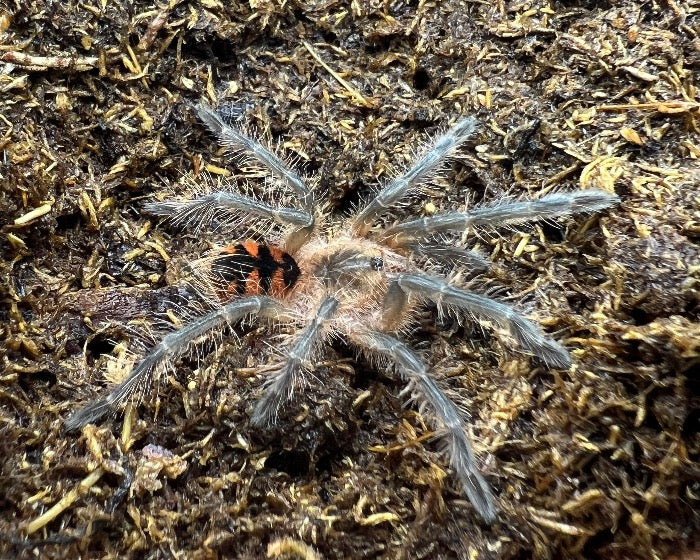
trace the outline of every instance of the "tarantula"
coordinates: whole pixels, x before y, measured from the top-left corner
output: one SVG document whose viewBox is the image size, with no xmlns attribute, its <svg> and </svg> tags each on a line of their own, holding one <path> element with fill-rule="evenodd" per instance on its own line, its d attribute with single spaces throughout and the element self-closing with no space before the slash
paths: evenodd
<svg viewBox="0 0 700 560">
<path fill-rule="evenodd" d="M 216 112 L 201 105 L 195 108 L 200 119 L 224 147 L 269 171 L 280 188 L 289 190 L 299 200 L 297 205 L 272 204 L 241 193 L 231 181 L 210 182 L 186 198 L 148 203 L 145 211 L 178 224 L 205 228 L 216 222 L 257 227 L 261 221 L 278 233 L 265 244 L 251 240 L 215 250 L 193 266 L 205 281 L 201 290 L 211 309 L 189 319 L 146 351 L 123 382 L 102 398 L 73 414 L 66 422 L 67 429 L 76 429 L 112 413 L 134 395 L 141 395 L 171 362 L 189 350 L 196 342 L 246 318 L 295 325 L 301 330 L 287 343 L 286 359 L 266 382 L 263 395 L 254 408 L 252 424 L 266 427 L 275 424 L 279 410 L 302 385 L 325 341 L 332 335 L 339 335 L 370 356 L 392 362 L 408 383 L 407 390 L 438 427 L 452 468 L 478 514 L 489 523 L 497 517 L 493 494 L 479 471 L 458 408 L 438 386 L 422 359 L 399 336 L 414 322 L 420 305 L 432 301 L 440 310 L 469 316 L 506 329 L 521 348 L 553 368 L 568 368 L 572 362 L 568 351 L 511 307 L 492 298 L 467 291 L 443 272 L 488 266 L 482 257 L 464 247 L 441 243 L 447 233 L 603 210 L 619 201 L 617 196 L 596 189 L 546 195 L 534 201 L 505 201 L 494 205 L 454 211 L 398 222 L 383 229 L 373 226 L 406 195 L 430 181 L 454 152 L 476 130 L 475 118 L 461 118 L 423 153 L 403 175 L 389 182 L 356 214 L 340 222 L 322 223 L 315 207 L 314 190 L 267 148 L 235 129 Z"/>
</svg>

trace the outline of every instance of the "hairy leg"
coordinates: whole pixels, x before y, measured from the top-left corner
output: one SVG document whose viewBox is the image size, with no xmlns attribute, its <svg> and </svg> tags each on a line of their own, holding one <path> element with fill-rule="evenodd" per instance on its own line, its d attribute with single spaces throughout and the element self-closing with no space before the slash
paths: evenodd
<svg viewBox="0 0 700 560">
<path fill-rule="evenodd" d="M 396 277 L 387 294 L 395 300 L 385 302 L 385 308 L 397 305 L 396 301 L 400 301 L 401 296 L 412 293 L 446 306 L 462 310 L 478 318 L 490 320 L 507 329 L 524 350 L 536 356 L 550 366 L 562 368 L 571 367 L 571 359 L 567 350 L 562 346 L 541 333 L 537 326 L 519 314 L 511 307 L 487 297 L 475 294 L 449 284 L 445 279 L 421 274 L 401 274 Z"/>
<path fill-rule="evenodd" d="M 462 118 L 450 129 L 438 138 L 428 150 L 413 165 L 404 175 L 392 181 L 383 188 L 379 192 L 355 218 L 352 228 L 360 235 L 366 235 L 378 217 L 386 210 L 394 205 L 414 187 L 433 177 L 453 151 L 473 134 L 477 120 L 473 118 Z"/>
<path fill-rule="evenodd" d="M 210 131 L 218 137 L 221 144 L 225 147 L 241 153 L 242 155 L 253 158 L 264 166 L 276 177 L 288 185 L 299 197 L 303 209 L 307 212 L 310 221 L 304 225 L 309 226 L 313 225 L 313 215 L 314 199 L 312 191 L 301 178 L 298 174 L 291 170 L 273 153 L 257 142 L 243 134 L 225 122 L 218 113 L 201 104 L 196 107 L 197 115 Z"/>
<path fill-rule="evenodd" d="M 413 254 L 427 259 L 454 267 L 463 267 L 471 271 L 484 271 L 490 269 L 490 262 L 478 253 L 472 250 L 469 250 L 462 247 L 439 243 L 431 243 L 413 242 L 405 245 Z"/>
<path fill-rule="evenodd" d="M 255 218 L 272 220 L 278 223 L 299 226 L 306 226 L 311 218 L 306 211 L 283 207 L 277 207 L 241 194 L 222 191 L 218 191 L 182 201 L 170 200 L 162 202 L 152 202 L 144 204 L 144 209 L 147 213 L 165 218 L 176 226 L 198 227 L 221 217 L 226 221 L 226 215 L 232 216 L 241 215 L 241 221 L 248 222 Z"/>
<path fill-rule="evenodd" d="M 89 423 L 95 422 L 108 414 L 115 412 L 118 407 L 126 402 L 137 392 L 142 393 L 147 390 L 166 364 L 182 354 L 201 336 L 223 326 L 234 323 L 249 315 L 258 315 L 275 317 L 284 311 L 282 305 L 274 299 L 262 296 L 255 296 L 234 301 L 196 319 L 167 335 L 157 344 L 151 348 L 133 369 L 127 378 L 110 392 L 95 402 L 71 415 L 65 422 L 65 428 L 69 431 L 77 429 Z"/>
<path fill-rule="evenodd" d="M 417 239 L 440 232 L 464 230 L 471 227 L 496 227 L 521 222 L 543 220 L 582 213 L 593 213 L 617 204 L 620 200 L 618 196 L 599 190 L 594 189 L 547 195 L 537 200 L 518 202 L 508 202 L 476 208 L 468 212 L 451 212 L 399 223 L 386 229 L 381 236 L 392 247 L 411 245 Z"/>
<path fill-rule="evenodd" d="M 426 367 L 415 353 L 399 340 L 382 332 L 372 331 L 360 331 L 353 333 L 349 333 L 350 339 L 362 349 L 387 357 L 399 366 L 399 370 L 411 384 L 410 388 L 418 399 L 429 406 L 438 422 L 444 426 L 445 432 L 443 437 L 452 467 L 461 482 L 470 501 L 482 518 L 488 522 L 494 522 L 496 515 L 494 499 L 488 484 L 478 470 L 471 445 L 463 427 L 462 420 L 456 407 L 429 375 Z"/>
<path fill-rule="evenodd" d="M 337 299 L 331 296 L 326 296 L 321 303 L 312 321 L 301 333 L 289 351 L 287 360 L 279 372 L 267 382 L 263 397 L 256 404 L 251 421 L 254 425 L 263 426 L 269 426 L 275 423 L 280 407 L 286 402 L 292 398 L 294 390 L 302 384 L 303 371 L 314 350 L 323 339 L 325 335 L 325 324 L 335 313 L 339 303 Z"/>
<path fill-rule="evenodd" d="M 372 275 L 384 268 L 384 260 L 379 255 L 371 256 L 360 253 L 353 249 L 348 249 L 335 252 L 320 259 L 318 264 L 313 272 L 314 276 L 321 280 L 328 289 L 335 290 L 351 287 L 356 283 L 367 284 L 372 282 Z"/>
</svg>

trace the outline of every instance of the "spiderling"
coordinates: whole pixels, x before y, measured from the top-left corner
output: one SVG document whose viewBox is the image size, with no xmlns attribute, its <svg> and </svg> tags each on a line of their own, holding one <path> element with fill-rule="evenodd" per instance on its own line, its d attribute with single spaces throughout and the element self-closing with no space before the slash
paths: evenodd
<svg viewBox="0 0 700 560">
<path fill-rule="evenodd" d="M 134 397 L 141 398 L 174 360 L 191 351 L 202 338 L 215 336 L 224 328 L 252 318 L 265 324 L 284 323 L 298 329 L 285 348 L 286 360 L 265 383 L 263 395 L 254 408 L 251 422 L 261 428 L 277 424 L 279 411 L 307 382 L 311 368 L 331 336 L 343 337 L 361 352 L 394 365 L 407 383 L 407 390 L 434 423 L 451 467 L 476 511 L 487 523 L 496 520 L 497 509 L 492 490 L 480 471 L 458 409 L 433 378 L 424 360 L 401 339 L 416 319 L 416 312 L 427 302 L 435 302 L 437 309 L 486 321 L 508 331 L 520 348 L 553 368 L 568 368 L 572 362 L 568 351 L 509 305 L 465 289 L 455 278 L 436 271 L 484 270 L 489 262 L 464 246 L 444 243 L 444 235 L 474 228 L 495 228 L 525 222 L 601 211 L 620 202 L 616 195 L 594 189 L 552 194 L 530 201 L 507 201 L 466 210 L 447 211 L 427 217 L 398 221 L 382 229 L 377 222 L 410 193 L 431 181 L 454 153 L 476 130 L 475 118 L 461 118 L 426 149 L 403 175 L 387 183 L 364 207 L 347 219 L 333 220 L 319 212 L 314 190 L 269 149 L 230 126 L 217 112 L 200 104 L 196 109 L 199 118 L 225 148 L 270 172 L 277 186 L 289 194 L 284 203 L 272 204 L 240 191 L 233 181 L 203 182 L 188 197 L 147 203 L 144 211 L 174 224 L 206 231 L 208 227 L 250 228 L 270 233 L 266 243 L 249 240 L 217 249 L 192 265 L 200 278 L 199 291 L 207 306 L 144 352 L 127 377 L 106 395 L 70 416 L 65 427 L 71 431 L 113 413 Z M 443 267 L 426 266 L 426 259 Z"/>
</svg>

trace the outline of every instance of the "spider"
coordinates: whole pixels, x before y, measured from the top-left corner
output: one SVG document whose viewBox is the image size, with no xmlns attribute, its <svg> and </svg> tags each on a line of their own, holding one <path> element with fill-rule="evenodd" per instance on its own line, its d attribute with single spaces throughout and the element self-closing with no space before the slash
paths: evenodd
<svg viewBox="0 0 700 560">
<path fill-rule="evenodd" d="M 264 428 L 276 424 L 279 410 L 304 383 L 327 340 L 332 336 L 342 336 L 357 349 L 375 359 L 391 362 L 407 382 L 407 391 L 428 414 L 442 438 L 451 467 L 477 513 L 487 522 L 496 520 L 497 510 L 491 489 L 480 472 L 458 408 L 436 383 L 423 359 L 402 340 L 423 304 L 433 302 L 440 311 L 469 316 L 506 330 L 521 349 L 553 368 L 567 368 L 572 364 L 569 352 L 510 306 L 462 287 L 455 273 L 466 267 L 479 270 L 488 266 L 482 257 L 460 245 L 445 244 L 446 235 L 480 227 L 496 227 L 527 221 L 551 219 L 583 212 L 598 212 L 620 202 L 617 196 L 597 189 L 547 195 L 533 201 L 509 201 L 396 222 L 382 228 L 375 225 L 408 194 L 432 180 L 460 145 L 472 135 L 478 123 L 473 117 L 462 118 L 433 142 L 403 175 L 387 183 L 361 210 L 341 221 L 322 220 L 315 203 L 315 191 L 271 151 L 230 125 L 219 113 L 201 104 L 194 109 L 202 123 L 216 136 L 222 146 L 269 171 L 278 186 L 296 198 L 298 204 L 272 204 L 245 194 L 231 181 L 210 182 L 185 198 L 146 203 L 146 212 L 177 224 L 206 229 L 217 223 L 255 227 L 265 223 L 273 233 L 267 243 L 250 240 L 214 250 L 193 266 L 203 280 L 200 291 L 210 307 L 190 318 L 147 350 L 122 382 L 98 400 L 68 417 L 66 427 L 71 431 L 114 412 L 135 395 L 142 395 L 165 368 L 199 341 L 247 318 L 300 329 L 286 342 L 285 359 L 265 383 L 263 395 L 254 408 L 251 423 Z"/>
</svg>

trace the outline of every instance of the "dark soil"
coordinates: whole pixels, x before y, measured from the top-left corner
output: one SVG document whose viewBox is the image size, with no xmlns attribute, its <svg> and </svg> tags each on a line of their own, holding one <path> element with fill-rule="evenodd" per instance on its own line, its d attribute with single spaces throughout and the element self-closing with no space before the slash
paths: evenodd
<svg viewBox="0 0 700 560">
<path fill-rule="evenodd" d="M 700 4 L 691 1 L 547 2 L 410 1 L 286 2 L 280 0 L 147 2 L 115 0 L 8 0 L 0 8 L 0 373 L 0 557 L 7 558 L 599 558 L 698 558 L 700 518 L 700 282 L 700 101 L 695 83 L 700 68 Z M 333 217 L 346 213 L 409 162 L 420 144 L 464 114 L 478 117 L 479 132 L 429 194 L 436 209 L 579 188 L 600 188 L 619 194 L 623 204 L 599 215 L 530 225 L 474 239 L 495 264 L 483 291 L 496 285 L 571 350 L 575 365 L 568 371 L 548 370 L 485 329 L 460 327 L 426 314 L 424 328 L 409 337 L 463 404 L 483 471 L 498 497 L 499 519 L 485 526 L 464 497 L 417 409 L 402 406 L 400 376 L 357 358 L 342 340 L 334 344 L 316 373 L 324 382 L 295 399 L 273 431 L 258 431 L 248 421 L 270 362 L 264 332 L 251 326 L 223 339 L 216 352 L 204 345 L 201 360 L 183 359 L 141 405 L 114 419 L 69 435 L 61 429 L 66 416 L 102 392 L 126 346 L 138 352 L 134 322 L 162 315 L 190 296 L 176 281 L 179 263 L 208 247 L 198 236 L 159 224 L 141 212 L 142 203 L 189 172 L 226 166 L 238 174 L 193 115 L 192 106 L 200 101 L 220 108 L 271 138 L 306 177 L 314 177 Z M 431 211 L 428 200 L 413 199 L 413 212 Z"/>
</svg>

